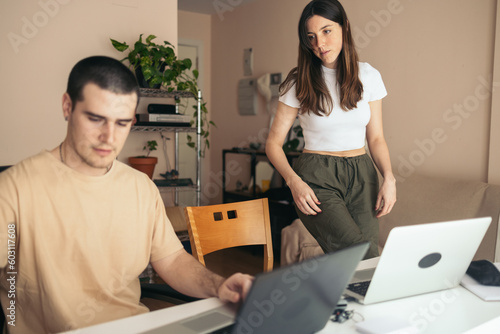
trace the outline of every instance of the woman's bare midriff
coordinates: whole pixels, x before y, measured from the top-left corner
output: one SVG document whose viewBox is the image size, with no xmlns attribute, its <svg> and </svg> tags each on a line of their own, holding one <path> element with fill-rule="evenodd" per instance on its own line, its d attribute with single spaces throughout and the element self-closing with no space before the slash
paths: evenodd
<svg viewBox="0 0 500 334">
<path fill-rule="evenodd" d="M 315 154 L 328 155 L 340 157 L 352 157 L 359 156 L 367 153 L 364 147 L 363 147 L 359 149 L 358 149 L 343 151 L 317 151 L 304 149 L 302 153 L 310 153 Z"/>
</svg>

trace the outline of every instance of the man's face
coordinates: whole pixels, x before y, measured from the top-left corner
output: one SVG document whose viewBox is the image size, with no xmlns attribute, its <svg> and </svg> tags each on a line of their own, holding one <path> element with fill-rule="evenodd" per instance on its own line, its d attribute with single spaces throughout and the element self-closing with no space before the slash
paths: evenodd
<svg viewBox="0 0 500 334">
<path fill-rule="evenodd" d="M 79 101 L 73 106 L 69 96 L 66 92 L 63 97 L 63 111 L 68 120 L 68 133 L 63 152 L 63 157 L 66 164 L 81 173 L 89 175 L 102 175 L 107 171 L 122 149 L 133 123 L 137 101 L 137 95 L 133 93 L 125 95 L 118 94 L 99 88 L 96 84 L 88 83 L 83 90 L 83 101 Z"/>
</svg>

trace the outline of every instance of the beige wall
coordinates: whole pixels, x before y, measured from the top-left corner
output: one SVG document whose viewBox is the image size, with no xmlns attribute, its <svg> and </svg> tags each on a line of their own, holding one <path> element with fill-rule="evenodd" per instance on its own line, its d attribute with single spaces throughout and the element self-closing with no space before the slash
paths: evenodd
<svg viewBox="0 0 500 334">
<path fill-rule="evenodd" d="M 391 151 L 394 170 L 405 177 L 414 172 L 472 180 L 487 181 L 491 95 L 490 91 L 493 55 L 495 23 L 495 1 L 466 1 L 430 1 L 391 1 L 400 5 L 393 9 L 392 20 L 361 51 L 361 58 L 371 62 L 381 70 L 390 93 L 384 103 L 386 137 Z M 390 1 L 376 1 L 372 8 L 352 17 L 360 29 L 367 30 L 376 20 L 371 11 L 388 11 Z"/>
<path fill-rule="evenodd" d="M 65 135 L 65 124 L 61 115 L 60 102 L 69 70 L 76 61 L 87 55 L 100 54 L 121 57 L 109 46 L 109 36 L 133 43 L 138 33 L 153 33 L 177 45 L 177 37 L 204 41 L 206 60 L 212 65 L 204 67 L 207 72 L 204 96 L 210 104 L 211 117 L 218 126 L 211 132 L 211 148 L 205 164 L 204 191 L 213 203 L 221 200 L 220 192 L 222 149 L 265 140 L 269 119 L 261 97 L 257 116 L 240 116 L 237 112 L 237 83 L 243 76 L 243 49 L 252 48 L 254 52 L 254 78 L 269 72 L 281 72 L 285 75 L 297 62 L 297 21 L 306 0 L 259 0 L 213 16 L 179 12 L 179 28 L 177 28 L 177 2 L 158 0 L 118 0 L 96 1 L 43 0 L 39 2 L 0 1 L 0 22 L 2 59 L 0 66 L 2 109 L 0 127 L 0 165 L 14 163 L 45 148 L 49 149 L 57 145 Z M 448 0 L 434 1 L 388 0 L 344 0 L 358 43 L 361 60 L 369 62 L 381 71 L 390 95 L 384 101 L 384 122 L 394 170 L 402 173 L 401 181 L 411 173 L 449 176 L 472 180 L 500 182 L 498 166 L 499 159 L 498 108 L 491 109 L 491 86 L 493 69 L 496 8 L 496 0 Z M 132 134 L 120 159 L 140 151 L 145 138 L 139 134 Z M 7 37 L 17 35 L 19 45 L 13 47 Z M 52 4 L 44 9 L 40 3 Z"/>
<path fill-rule="evenodd" d="M 207 109 L 209 112 L 209 119 L 213 113 L 212 102 L 212 86 L 210 80 L 212 76 L 211 67 L 212 55 L 211 40 L 212 36 L 211 31 L 211 24 L 213 17 L 209 15 L 188 12 L 182 11 L 178 11 L 178 34 L 179 40 L 187 41 L 194 44 L 201 46 L 202 51 L 201 60 L 204 64 L 200 64 L 200 77 L 202 81 L 199 86 L 202 88 L 203 99 L 207 104 Z M 202 184 L 209 179 L 210 172 L 211 150 L 207 150 L 205 156 L 202 160 Z M 179 147 L 180 154 L 192 154 L 195 152 L 186 146 Z M 202 192 L 202 204 L 210 203 L 210 199 L 206 197 L 206 193 Z"/>
<path fill-rule="evenodd" d="M 494 90 L 492 100 L 490 135 L 489 167 L 488 172 L 488 182 L 496 184 L 500 184 L 500 130 L 500 90 Z M 500 24 L 497 24 L 495 38 L 495 49 L 494 64 L 493 81 L 496 85 L 493 87 L 498 87 L 500 80 Z M 497 6 L 496 18 L 496 22 L 500 22 L 500 6 Z"/>
<path fill-rule="evenodd" d="M 389 93 L 384 100 L 384 127 L 395 172 L 400 172 L 400 182 L 413 173 L 453 177 L 469 180 L 487 181 L 490 150 L 498 152 L 500 143 L 490 142 L 491 96 L 496 10 L 496 1 L 451 0 L 429 1 L 393 0 L 350 0 L 344 2 L 358 46 L 361 60 L 370 63 L 381 72 Z M 296 35 L 298 18 L 307 0 L 257 0 L 249 4 L 234 7 L 232 11 L 225 11 L 221 17 L 214 14 L 212 24 L 212 46 L 214 54 L 212 58 L 212 118 L 219 127 L 212 134 L 211 171 L 221 171 L 222 150 L 257 140 L 264 141 L 269 119 L 261 99 L 257 116 L 239 116 L 237 110 L 237 83 L 244 77 L 242 61 L 244 48 L 252 48 L 254 52 L 254 78 L 268 72 L 283 72 L 284 76 L 296 64 L 298 40 Z M 212 183 L 217 183 L 217 177 L 212 177 Z M 495 173 L 490 165 L 490 174 Z M 492 126 L 492 132 L 499 131 Z"/>
<path fill-rule="evenodd" d="M 65 136 L 66 130 L 61 109 L 61 98 L 64 91 L 69 71 L 77 61 L 87 56 L 98 54 L 106 55 L 121 59 L 123 55 L 114 50 L 109 41 L 109 37 L 132 43 L 137 39 L 140 33 L 157 35 L 159 41 L 166 40 L 177 45 L 177 2 L 160 0 L 89 0 L 83 1 L 71 0 L 43 0 L 39 1 L 0 1 L 0 33 L 3 37 L 0 41 L 2 53 L 0 64 L 0 74 L 1 82 L 0 99 L 2 103 L 0 127 L 0 165 L 13 164 L 26 157 L 37 153 L 43 149 L 51 149 L 59 144 Z M 138 134 L 132 134 L 119 158 L 123 161 L 127 156 L 140 152 L 146 138 Z M 9 40 L 9 36 L 16 42 L 12 44 Z"/>
</svg>

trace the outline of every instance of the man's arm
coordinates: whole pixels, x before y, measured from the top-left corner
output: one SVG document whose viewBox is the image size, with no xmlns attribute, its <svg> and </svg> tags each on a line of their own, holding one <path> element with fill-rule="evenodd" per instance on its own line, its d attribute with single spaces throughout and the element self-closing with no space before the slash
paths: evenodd
<svg viewBox="0 0 500 334">
<path fill-rule="evenodd" d="M 177 291 L 187 295 L 200 298 L 217 297 L 224 301 L 227 301 L 235 303 L 245 298 L 250 288 L 253 281 L 253 276 L 237 273 L 226 279 L 210 271 L 192 256 L 182 249 L 164 258 L 152 263 L 153 268 L 164 281 Z"/>
</svg>

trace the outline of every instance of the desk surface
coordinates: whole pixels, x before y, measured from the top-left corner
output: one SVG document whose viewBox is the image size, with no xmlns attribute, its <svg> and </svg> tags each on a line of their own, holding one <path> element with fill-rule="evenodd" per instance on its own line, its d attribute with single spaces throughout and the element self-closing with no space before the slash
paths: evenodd
<svg viewBox="0 0 500 334">
<path fill-rule="evenodd" d="M 471 334 L 491 333 L 488 328 L 498 330 L 500 323 L 500 302 L 486 302 L 461 286 L 455 288 L 371 305 L 362 305 L 356 302 L 349 302 L 347 309 L 356 311 L 354 318 L 341 324 L 329 321 L 323 330 L 318 333 L 324 334 L 329 333 L 356 333 L 356 321 L 380 319 L 388 316 L 405 321 L 417 328 L 420 333 L 433 334 L 452 333 L 463 333 L 467 332 Z M 162 325 L 206 311 L 221 305 L 222 304 L 216 297 L 151 312 L 73 331 L 66 333 L 98 334 L 117 333 L 130 334 L 156 328 Z M 376 259 L 362 262 L 358 268 L 372 267 L 377 261 Z"/>
</svg>

